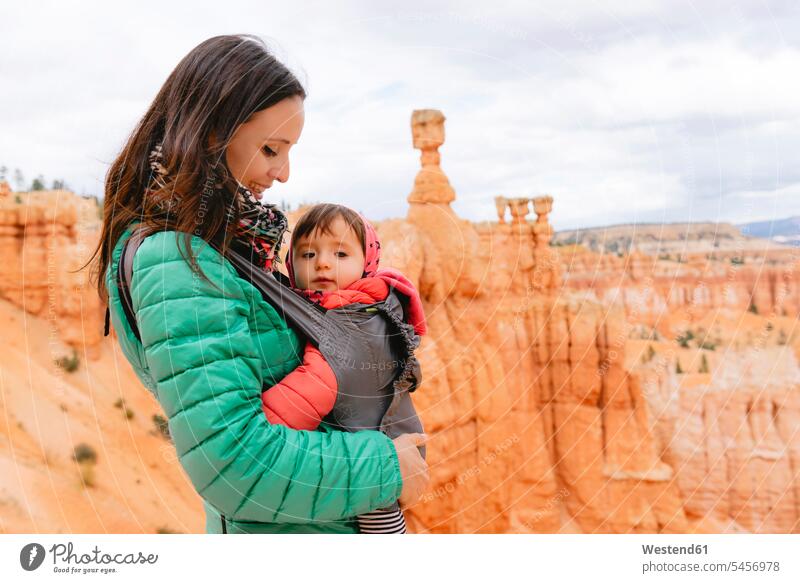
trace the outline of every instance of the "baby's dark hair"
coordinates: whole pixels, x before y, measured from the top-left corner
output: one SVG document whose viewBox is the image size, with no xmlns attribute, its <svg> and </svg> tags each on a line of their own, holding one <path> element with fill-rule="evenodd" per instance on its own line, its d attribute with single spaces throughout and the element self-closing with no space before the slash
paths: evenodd
<svg viewBox="0 0 800 583">
<path fill-rule="evenodd" d="M 331 234 L 331 224 L 338 218 L 342 218 L 347 225 L 356 233 L 362 247 L 362 251 L 366 253 L 366 232 L 363 220 L 357 212 L 342 205 L 329 203 L 323 203 L 312 206 L 299 220 L 292 231 L 292 243 L 295 244 L 303 238 L 317 231 L 321 233 Z"/>
</svg>

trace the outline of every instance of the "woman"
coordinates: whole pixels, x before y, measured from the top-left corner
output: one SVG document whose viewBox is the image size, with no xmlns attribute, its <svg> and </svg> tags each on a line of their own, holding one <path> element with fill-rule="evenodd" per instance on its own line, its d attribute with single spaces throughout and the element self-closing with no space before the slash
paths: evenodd
<svg viewBox="0 0 800 583">
<path fill-rule="evenodd" d="M 271 269 L 287 223 L 283 214 L 271 205 L 260 205 L 257 199 L 276 180 L 283 183 L 289 178 L 289 152 L 302 133 L 304 90 L 295 77 L 269 53 L 260 39 L 247 36 L 218 36 L 201 43 L 177 65 L 113 164 L 106 179 L 103 228 L 96 255 L 99 293 L 108 300 L 110 315 L 122 349 L 142 382 L 154 393 L 168 417 L 170 431 L 181 464 L 205 503 L 207 532 L 298 532 L 357 533 L 355 516 L 387 505 L 398 498 L 405 504 L 416 502 L 427 484 L 428 470 L 416 447 L 425 439 L 418 434 L 392 440 L 376 430 L 347 434 L 322 426 L 318 432 L 296 431 L 269 424 L 261 409 L 261 387 L 274 385 L 301 362 L 302 342 L 250 282 L 240 277 L 224 256 L 234 250 L 250 258 L 260 268 Z M 123 245 L 135 227 L 149 233 L 135 254 L 130 289 L 136 326 L 131 327 L 124 313 L 115 279 Z"/>
</svg>

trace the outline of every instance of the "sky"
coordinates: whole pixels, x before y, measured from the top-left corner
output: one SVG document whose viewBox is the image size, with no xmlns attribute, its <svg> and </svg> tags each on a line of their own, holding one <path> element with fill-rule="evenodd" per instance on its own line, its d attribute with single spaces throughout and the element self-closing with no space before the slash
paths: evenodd
<svg viewBox="0 0 800 583">
<path fill-rule="evenodd" d="M 269 200 L 292 203 L 330 201 L 355 207 L 375 219 L 404 216 L 420 157 L 411 144 L 410 119 L 413 109 L 438 108 L 447 117 L 441 164 L 456 192 L 455 210 L 463 219 L 496 220 L 494 197 L 552 195 L 555 200 L 550 219 L 557 230 L 622 223 L 771 220 L 800 214 L 800 9 L 795 1 L 740 0 L 468 2 L 250 2 L 230 0 L 223 2 L 5 2 L 0 23 L 0 167 L 21 169 L 28 184 L 35 175 L 63 179 L 77 193 L 102 196 L 104 176 L 112 160 L 174 66 L 198 43 L 217 34 L 251 33 L 261 36 L 307 87 L 305 130 L 292 152 L 290 180 L 267 191 Z"/>
</svg>

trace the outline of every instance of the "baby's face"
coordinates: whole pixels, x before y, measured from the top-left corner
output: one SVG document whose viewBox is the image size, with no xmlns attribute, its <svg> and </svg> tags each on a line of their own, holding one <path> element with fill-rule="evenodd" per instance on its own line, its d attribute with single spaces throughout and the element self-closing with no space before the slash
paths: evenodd
<svg viewBox="0 0 800 583">
<path fill-rule="evenodd" d="M 357 235 L 340 216 L 331 223 L 330 233 L 325 233 L 315 230 L 292 245 L 292 259 L 296 283 L 299 288 L 329 291 L 346 288 L 361 277 L 364 270 L 365 256 Z"/>
</svg>

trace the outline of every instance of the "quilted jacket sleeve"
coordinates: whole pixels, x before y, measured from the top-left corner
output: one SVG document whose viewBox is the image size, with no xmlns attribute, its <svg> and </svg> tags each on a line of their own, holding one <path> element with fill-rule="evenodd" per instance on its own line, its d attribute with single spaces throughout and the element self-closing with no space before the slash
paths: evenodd
<svg viewBox="0 0 800 583">
<path fill-rule="evenodd" d="M 262 396 L 263 409 L 267 418 L 271 423 L 284 425 L 296 429 L 313 430 L 317 428 L 323 419 L 332 409 L 336 400 L 337 384 L 335 374 L 322 355 L 311 343 L 307 343 L 302 364 L 276 384 L 265 391 Z"/>
<path fill-rule="evenodd" d="M 156 383 L 157 396 L 169 422 L 169 428 L 180 462 L 199 494 L 218 511 L 233 520 L 287 523 L 319 522 L 351 517 L 393 503 L 399 496 L 402 484 L 396 452 L 390 439 L 379 432 L 298 431 L 269 423 L 261 408 L 262 364 L 249 327 L 248 316 L 252 307 L 244 288 L 249 284 L 241 280 L 227 261 L 196 237 L 192 242 L 199 264 L 211 284 L 194 273 L 180 254 L 174 231 L 147 237 L 135 257 L 131 292 L 147 365 Z"/>
</svg>

